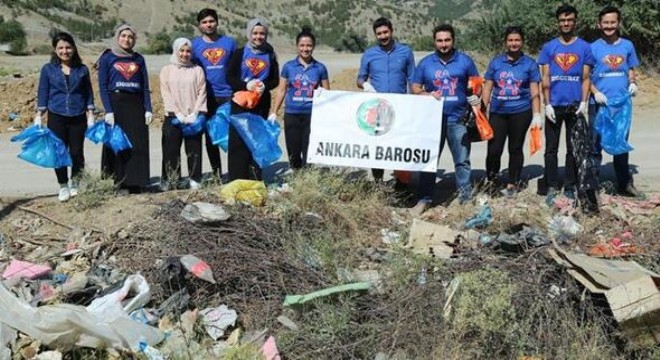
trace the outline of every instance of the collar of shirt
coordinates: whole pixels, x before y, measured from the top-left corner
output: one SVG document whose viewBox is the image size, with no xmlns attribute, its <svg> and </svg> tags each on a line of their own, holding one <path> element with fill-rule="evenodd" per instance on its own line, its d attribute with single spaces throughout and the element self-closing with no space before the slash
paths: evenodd
<svg viewBox="0 0 660 360">
<path fill-rule="evenodd" d="M 302 67 L 303 69 L 308 68 L 315 66 L 316 66 L 317 62 L 313 56 L 310 62 L 307 66 L 307 68 L 301 61 L 300 56 L 296 56 L 295 61 L 295 65 L 298 66 Z"/>
<path fill-rule="evenodd" d="M 434 61 L 441 63 L 446 65 L 453 62 L 457 60 L 458 55 L 458 51 L 456 49 L 452 49 L 452 54 L 450 58 L 446 61 L 443 60 L 440 54 L 437 50 L 435 52 Z"/>
<path fill-rule="evenodd" d="M 394 41 L 393 42 L 392 48 L 388 51 L 385 50 L 382 46 L 378 45 L 377 47 L 379 51 L 385 54 L 390 54 L 394 52 L 398 49 L 398 42 Z"/>
<path fill-rule="evenodd" d="M 521 64 L 524 60 L 526 56 L 524 53 L 521 53 L 521 54 L 517 59 L 513 60 L 509 59 L 508 55 L 505 53 L 500 55 L 500 61 L 511 65 L 516 65 Z"/>
</svg>

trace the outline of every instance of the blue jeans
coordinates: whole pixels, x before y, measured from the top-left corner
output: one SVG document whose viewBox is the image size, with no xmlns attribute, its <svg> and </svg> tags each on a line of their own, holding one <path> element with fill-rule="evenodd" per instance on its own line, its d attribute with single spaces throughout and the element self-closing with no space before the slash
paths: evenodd
<svg viewBox="0 0 660 360">
<path fill-rule="evenodd" d="M 463 125 L 456 122 L 448 123 L 444 117 L 442 127 L 442 136 L 440 144 L 439 157 L 442 153 L 445 142 L 447 142 L 454 162 L 456 184 L 460 198 L 467 199 L 471 198 L 472 188 L 470 178 L 471 172 L 470 153 L 471 147 L 471 143 L 467 135 L 467 128 Z M 420 174 L 419 197 L 420 199 L 432 197 L 435 186 L 436 172 L 423 172 Z"/>
<path fill-rule="evenodd" d="M 626 187 L 632 180 L 629 167 L 629 153 L 623 153 L 625 154 L 613 155 L 613 165 L 617 183 L 617 190 L 620 191 L 626 188 Z M 593 147 L 592 158 L 599 175 L 603 157 L 600 136 L 595 129 L 596 115 L 598 111 L 598 105 L 592 104 L 589 107 L 589 122 L 593 137 Z M 626 141 L 629 137 L 629 132 L 626 136 Z"/>
</svg>

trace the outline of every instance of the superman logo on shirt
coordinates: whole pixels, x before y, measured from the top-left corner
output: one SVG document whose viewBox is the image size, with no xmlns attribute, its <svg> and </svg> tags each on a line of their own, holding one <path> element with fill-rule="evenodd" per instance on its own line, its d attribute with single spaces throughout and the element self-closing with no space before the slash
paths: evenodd
<svg viewBox="0 0 660 360">
<path fill-rule="evenodd" d="M 202 54 L 212 65 L 216 65 L 221 61 L 225 54 L 225 50 L 221 48 L 210 48 L 205 50 Z"/>
<path fill-rule="evenodd" d="M 620 55 L 608 55 L 603 58 L 603 63 L 609 67 L 613 70 L 617 70 L 624 62 L 624 57 Z"/>
<path fill-rule="evenodd" d="M 565 72 L 568 72 L 579 60 L 579 55 L 572 53 L 557 53 L 554 58 L 555 63 Z"/>
<path fill-rule="evenodd" d="M 449 71 L 445 70 L 439 70 L 435 72 L 435 79 L 432 84 L 437 88 L 435 89 L 444 95 L 454 96 L 456 88 L 458 82 L 458 78 L 454 78 L 450 76 Z"/>
<path fill-rule="evenodd" d="M 244 62 L 245 65 L 250 71 L 253 75 L 255 77 L 259 76 L 264 70 L 266 67 L 267 63 L 263 60 L 256 58 L 247 58 Z"/>
<path fill-rule="evenodd" d="M 316 82 L 311 81 L 307 75 L 303 74 L 298 74 L 295 78 L 292 85 L 295 90 L 294 93 L 294 97 L 301 97 L 299 96 L 311 97 L 316 86 Z M 303 91 L 305 93 L 303 96 Z"/>
<path fill-rule="evenodd" d="M 139 64 L 138 64 L 134 62 L 116 62 L 113 66 L 126 80 L 130 80 L 134 74 L 138 72 L 140 68 Z"/>
<path fill-rule="evenodd" d="M 512 72 L 508 72 L 504 71 L 500 73 L 498 81 L 498 85 L 500 89 L 499 94 L 500 96 L 509 95 L 515 96 L 518 95 L 520 86 L 522 82 L 521 80 L 517 80 Z"/>
</svg>

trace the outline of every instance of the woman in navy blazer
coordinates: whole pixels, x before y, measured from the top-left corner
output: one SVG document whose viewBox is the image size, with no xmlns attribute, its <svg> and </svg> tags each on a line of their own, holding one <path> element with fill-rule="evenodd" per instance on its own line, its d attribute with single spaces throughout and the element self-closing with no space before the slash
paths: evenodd
<svg viewBox="0 0 660 360">
<path fill-rule="evenodd" d="M 84 155 L 83 148 L 84 138 L 87 127 L 94 124 L 94 102 L 89 70 L 83 63 L 79 55 L 73 38 L 69 33 L 59 32 L 52 39 L 52 45 L 53 49 L 50 62 L 42 67 L 39 81 L 37 105 L 37 112 L 34 118 L 34 124 L 41 126 L 44 113 L 48 113 L 47 127 L 52 131 L 64 142 L 68 149 L 72 159 L 71 183 L 69 187 L 68 167 L 55 168 L 57 178 L 60 188 L 58 197 L 59 201 L 66 201 L 72 196 L 76 196 L 78 192 L 78 180 L 84 167 Z"/>
</svg>

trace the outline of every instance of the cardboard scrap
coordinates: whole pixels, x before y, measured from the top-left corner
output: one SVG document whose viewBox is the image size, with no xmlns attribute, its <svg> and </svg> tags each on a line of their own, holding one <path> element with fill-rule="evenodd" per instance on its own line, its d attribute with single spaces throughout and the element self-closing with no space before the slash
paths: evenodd
<svg viewBox="0 0 660 360">
<path fill-rule="evenodd" d="M 557 248 L 548 250 L 550 254 L 559 264 L 566 265 L 568 273 L 592 292 L 604 294 L 609 304 L 615 318 L 620 325 L 622 333 L 638 346 L 646 347 L 660 344 L 660 275 L 650 271 L 633 261 L 612 260 L 596 258 L 585 255 L 567 252 Z"/>
<path fill-rule="evenodd" d="M 414 253 L 433 256 L 439 258 L 450 258 L 454 252 L 454 248 L 448 244 L 452 244 L 460 232 L 453 230 L 447 226 L 431 223 L 415 218 L 411 226 L 408 245 Z"/>
</svg>

